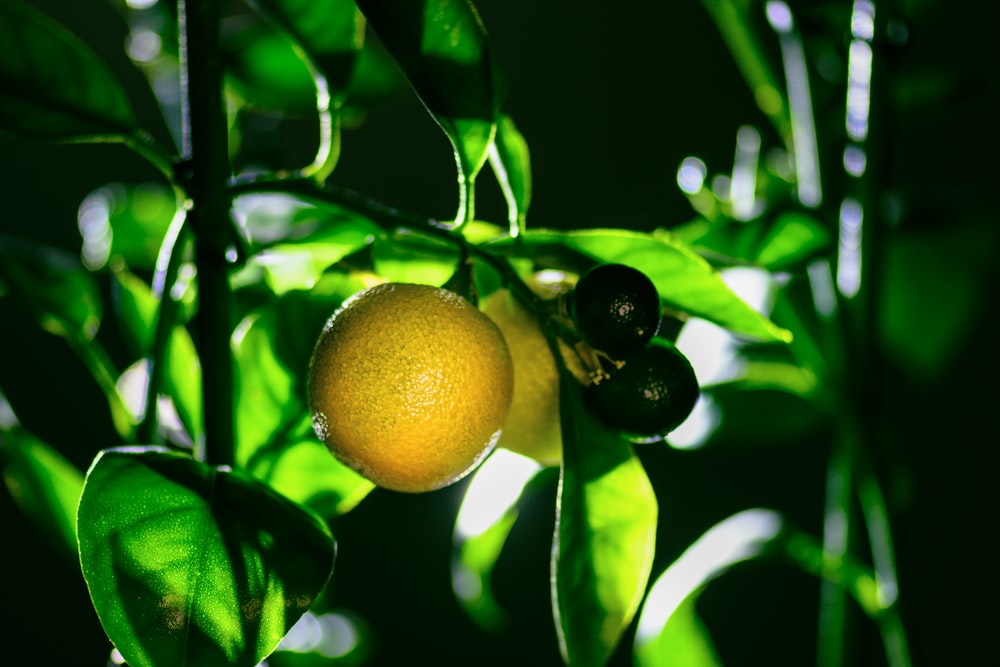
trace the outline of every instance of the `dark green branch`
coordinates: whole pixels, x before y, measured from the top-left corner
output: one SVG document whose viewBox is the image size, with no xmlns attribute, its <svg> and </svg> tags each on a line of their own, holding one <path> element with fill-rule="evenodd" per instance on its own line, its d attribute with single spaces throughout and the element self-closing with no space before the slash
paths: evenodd
<svg viewBox="0 0 1000 667">
<path fill-rule="evenodd" d="M 226 117 L 223 99 L 223 70 L 219 42 L 220 20 L 216 0 L 179 1 L 181 63 L 184 111 L 184 149 L 186 162 L 181 173 L 191 198 L 190 223 L 195 238 L 199 296 L 199 310 L 196 329 L 196 338 L 201 362 L 205 433 L 205 459 L 216 466 L 233 464 L 235 446 L 232 365 L 230 349 L 231 320 L 227 252 L 231 245 L 232 231 L 230 221 L 231 195 L 226 186 L 230 176 Z"/>
</svg>

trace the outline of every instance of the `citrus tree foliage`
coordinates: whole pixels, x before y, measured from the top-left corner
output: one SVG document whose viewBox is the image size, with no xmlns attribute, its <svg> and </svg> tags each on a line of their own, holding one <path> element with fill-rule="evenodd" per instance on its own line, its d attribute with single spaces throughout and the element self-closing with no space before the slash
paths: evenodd
<svg viewBox="0 0 1000 667">
<path fill-rule="evenodd" d="M 666 504 L 644 452 L 679 442 L 638 443 L 604 426 L 586 410 L 581 388 L 564 367 L 559 385 L 563 462 L 548 468 L 499 450 L 467 481 L 466 502 L 485 505 L 491 520 L 470 530 L 458 512 L 451 569 L 457 601 L 483 631 L 502 632 L 506 613 L 490 581 L 518 519 L 520 497 L 534 486 L 555 487 L 551 566 L 552 641 L 570 667 L 603 666 L 616 655 L 633 654 L 635 665 L 722 664 L 694 603 L 711 582 L 746 562 L 778 562 L 820 578 L 835 618 L 851 597 L 881 631 L 891 666 L 909 665 L 907 641 L 897 614 L 893 546 L 880 482 L 863 454 L 867 428 L 859 415 L 852 371 L 867 335 L 837 324 L 858 309 L 842 238 L 853 213 L 872 205 L 870 176 L 852 165 L 820 208 L 816 152 L 845 144 L 863 152 L 869 138 L 850 123 L 833 131 L 814 123 L 798 71 L 802 37 L 785 3 L 705 2 L 769 122 L 772 162 L 762 159 L 761 132 L 744 127 L 727 187 L 714 187 L 703 163 L 677 155 L 679 183 L 695 214 L 646 232 L 620 228 L 554 229 L 533 225 L 530 146 L 503 104 L 506 82 L 491 50 L 490 34 L 470 0 L 251 0 L 221 33 L 216 2 L 112 3 L 123 22 L 160 46 L 155 54 L 135 60 L 136 76 L 191 82 L 173 101 L 158 89 L 163 118 L 138 115 L 123 82 L 84 40 L 25 0 L 0 0 L 0 130 L 39 142 L 120 142 L 154 165 L 160 180 L 142 185 L 111 183 L 90 195 L 81 207 L 82 256 L 11 237 L 0 237 L 0 296 L 77 353 L 106 399 L 120 443 L 101 451 L 85 474 L 18 423 L 8 408 L 0 422 L 4 479 L 18 506 L 50 534 L 53 548 L 78 557 L 97 615 L 111 641 L 130 666 L 246 665 L 312 650 L 284 637 L 294 625 L 323 619 L 323 591 L 337 581 L 333 524 L 379 489 L 330 456 L 311 429 L 305 375 L 314 342 L 329 315 L 357 291 L 386 280 L 441 285 L 465 265 L 480 297 L 503 288 L 530 304 L 529 276 L 549 269 L 573 280 L 597 264 L 620 263 L 639 269 L 656 284 L 664 317 L 659 335 L 683 345 L 684 330 L 699 325 L 725 335 L 735 372 L 702 385 L 700 447 L 726 448 L 786 442 L 823 429 L 839 428 L 829 467 L 826 517 L 847 516 L 856 496 L 864 507 L 864 525 L 829 523 L 822 535 L 798 528 L 778 510 L 749 508 L 709 528 L 682 553 L 662 554 L 655 544 L 662 516 L 684 510 Z M 441 221 L 338 186 L 339 149 L 369 109 L 408 84 L 455 151 L 455 218 Z M 316 139 L 302 165 L 260 164 L 250 115 L 263 111 L 314 124 Z M 871 2 L 829 19 L 862 50 L 883 35 Z M 203 153 L 196 82 L 207 76 L 218 67 L 220 114 L 208 120 L 214 157 Z M 509 210 L 505 220 L 476 217 L 476 175 L 490 169 Z M 729 287 L 733 268 L 751 269 L 767 288 L 764 303 L 749 304 Z M 131 363 L 119 368 L 96 333 L 103 327 L 118 331 Z M 214 237 L 192 221 L 211 196 L 226 203 L 229 215 L 209 221 Z M 842 624 L 820 632 L 820 654 L 836 657 Z M 867 526 L 871 556 L 839 545 Z M 224 362 L 206 356 L 212 340 L 223 340 Z M 223 158 L 222 178 L 206 186 L 197 175 L 217 172 Z M 222 295 L 222 319 L 206 310 Z M 865 253 L 867 235 L 848 241 Z"/>
</svg>

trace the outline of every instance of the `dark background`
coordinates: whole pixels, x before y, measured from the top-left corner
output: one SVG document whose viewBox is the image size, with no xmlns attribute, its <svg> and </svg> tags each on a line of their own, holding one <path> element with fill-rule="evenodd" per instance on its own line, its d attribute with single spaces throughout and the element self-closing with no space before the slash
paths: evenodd
<svg viewBox="0 0 1000 667">
<path fill-rule="evenodd" d="M 701 3 L 483 1 L 478 3 L 509 89 L 506 106 L 532 148 L 535 196 L 528 224 L 540 227 L 616 226 L 643 229 L 679 224 L 694 215 L 675 185 L 676 167 L 684 156 L 699 155 L 714 173 L 730 169 L 736 131 L 744 123 L 763 130 L 765 147 L 775 142 Z M 896 514 L 903 611 L 916 665 L 977 664 L 991 643 L 997 590 L 991 535 L 996 526 L 992 458 L 997 380 L 995 270 L 978 278 L 987 282 L 980 314 L 959 340 L 945 372 L 923 381 L 887 362 L 880 376 L 884 432 L 902 455 L 889 500 Z M 558 665 L 549 599 L 548 564 L 555 485 L 551 477 L 526 496 L 520 518 L 496 571 L 497 594 L 515 621 L 505 636 L 485 635 L 464 616 L 452 598 L 448 572 L 452 523 L 463 485 L 418 497 L 378 491 L 333 526 L 341 550 L 329 597 L 336 606 L 357 612 L 374 631 L 375 664 Z M 877 5 L 910 20 L 911 41 L 897 57 L 898 72 L 953 72 L 962 91 L 916 113 L 889 118 L 891 186 L 910 195 L 913 226 L 960 225 L 971 216 L 996 222 L 997 120 L 998 116 L 996 24 L 981 9 L 935 1 Z M 749 506 L 777 507 L 816 535 L 821 529 L 823 483 L 829 437 L 819 434 L 793 447 L 693 452 L 646 447 L 641 453 L 660 499 L 657 573 L 711 524 Z M 9 664 L 102 665 L 110 647 L 93 613 L 77 563 L 57 557 L 3 491 L 0 495 L 5 580 L 0 635 Z M 85 469 L 98 449 L 117 443 L 102 397 L 63 341 L 38 330 L 5 300 L 0 300 L 0 384 L 24 425 Z M 109 182 L 156 178 L 150 167 L 121 147 L 110 145 L 52 146 L 0 135 L 0 232 L 79 251 L 76 209 L 87 192 Z M 372 110 L 363 128 L 347 133 L 334 181 L 403 208 L 444 218 L 454 211 L 453 159 L 447 141 L 411 95 Z M 711 586 L 699 607 L 727 665 L 793 665 L 813 663 L 818 586 L 814 579 L 771 565 L 737 572 Z M 71 27 L 127 80 L 141 118 L 151 118 L 156 110 L 121 51 L 126 29 L 106 3 L 35 2 Z M 860 616 L 853 637 L 855 665 L 883 665 L 880 639 Z M 501 197 L 485 171 L 478 188 L 480 217 L 500 222 L 506 218 Z M 842 98 L 816 108 L 820 118 L 842 115 Z M 935 318 L 935 300 L 930 295 L 926 317 Z M 614 664 L 629 664 L 620 650 Z"/>
</svg>

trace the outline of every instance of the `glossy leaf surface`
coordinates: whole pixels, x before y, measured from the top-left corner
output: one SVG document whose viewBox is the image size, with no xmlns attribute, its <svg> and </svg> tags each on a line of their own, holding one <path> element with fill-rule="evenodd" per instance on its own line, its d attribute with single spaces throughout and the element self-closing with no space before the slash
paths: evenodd
<svg viewBox="0 0 1000 667">
<path fill-rule="evenodd" d="M 561 651 L 567 664 L 577 667 L 605 664 L 637 610 L 644 594 L 653 559 L 658 509 L 655 494 L 641 463 L 626 443 L 594 421 L 585 411 L 580 387 L 574 379 L 567 377 L 560 382 L 564 460 L 560 484 L 552 559 L 553 603 Z"/>
<path fill-rule="evenodd" d="M 34 8 L 18 0 L 8 0 L 0 4 L 0 127 L 13 133 L 37 139 L 65 141 L 120 138 L 137 132 L 137 123 L 124 90 L 104 63 L 76 37 Z"/>
<path fill-rule="evenodd" d="M 365 20 L 352 0 L 254 0 L 254 4 L 280 24 L 309 55 L 324 77 L 332 95 L 342 96 L 345 92 L 352 73 L 355 60 L 364 43 Z"/>
<path fill-rule="evenodd" d="M 472 4 L 467 0 L 359 0 L 358 4 L 370 24 L 407 76 L 417 94 L 453 144 L 459 169 L 459 180 L 462 187 L 469 186 L 484 164 L 496 129 L 497 105 L 493 65 L 484 26 Z"/>
<path fill-rule="evenodd" d="M 499 118 L 495 140 L 489 154 L 490 163 L 503 192 L 507 204 L 511 235 L 516 236 L 524 227 L 528 210 L 530 206 L 532 193 L 532 178 L 529 147 L 527 143 L 510 116 L 504 115 Z"/>
<path fill-rule="evenodd" d="M 310 605 L 331 574 L 335 547 L 327 527 L 312 515 L 259 484 L 161 448 L 135 447 L 107 450 L 98 455 L 88 473 L 78 513 L 81 564 L 94 604 L 104 629 L 132 667 L 222 665 L 253 667 L 274 650 L 281 638 Z"/>
<path fill-rule="evenodd" d="M 19 508 L 34 520 L 39 529 L 50 538 L 65 555 L 75 559 L 77 550 L 76 527 L 76 509 L 83 486 L 83 474 L 60 454 L 20 426 L 15 425 L 11 428 L 0 431 L 0 466 L 4 482 L 11 497 Z"/>
</svg>

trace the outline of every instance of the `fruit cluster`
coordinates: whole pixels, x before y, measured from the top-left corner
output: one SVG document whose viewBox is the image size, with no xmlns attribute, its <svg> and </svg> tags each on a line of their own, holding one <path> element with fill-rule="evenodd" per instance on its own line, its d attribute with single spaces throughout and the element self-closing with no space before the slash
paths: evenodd
<svg viewBox="0 0 1000 667">
<path fill-rule="evenodd" d="M 607 264 L 595 267 L 583 276 L 568 297 L 569 311 L 579 333 L 587 344 L 608 361 L 586 391 L 587 406 L 605 425 L 625 433 L 637 440 L 653 440 L 661 438 L 681 424 L 692 411 L 699 395 L 698 383 L 689 361 L 668 341 L 655 337 L 660 323 L 660 299 L 656 287 L 645 274 L 626 265 Z"/>
</svg>

